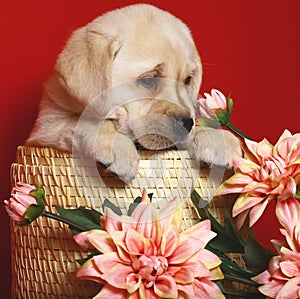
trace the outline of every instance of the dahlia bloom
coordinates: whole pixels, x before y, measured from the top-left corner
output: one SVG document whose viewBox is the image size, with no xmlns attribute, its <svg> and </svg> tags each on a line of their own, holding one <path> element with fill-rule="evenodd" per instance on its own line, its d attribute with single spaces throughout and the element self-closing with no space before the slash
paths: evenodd
<svg viewBox="0 0 300 299">
<path fill-rule="evenodd" d="M 4 200 L 5 208 L 7 212 L 11 219 L 19 224 L 24 224 L 28 223 L 28 219 L 27 219 L 25 214 L 29 206 L 33 204 L 37 204 L 37 201 L 35 197 L 31 195 L 30 194 L 31 191 L 35 190 L 35 187 L 24 183 L 18 182 L 11 192 L 11 196 L 9 200 Z"/>
<path fill-rule="evenodd" d="M 300 298 L 300 228 L 300 203 L 295 199 L 289 199 L 284 201 L 278 202 L 276 209 L 276 214 L 283 228 L 279 231 L 285 236 L 286 242 L 275 240 L 271 240 L 278 252 L 278 255 L 273 257 L 270 261 L 268 269 L 252 279 L 260 284 L 259 291 L 270 298 L 283 299 L 293 299 Z"/>
<path fill-rule="evenodd" d="M 209 241 L 217 235 L 211 229 L 210 222 L 206 219 L 183 232 L 179 232 L 182 218 L 182 208 L 175 198 L 168 202 L 159 212 L 147 199 L 147 195 L 144 190 L 141 203 L 134 210 L 130 216 L 119 216 L 106 207 L 103 222 L 105 230 L 91 230 L 74 236 L 75 241 L 84 248 L 96 248 L 101 254 L 95 256 L 88 260 L 76 273 L 77 279 L 84 279 L 93 280 L 104 285 L 101 290 L 94 298 L 101 299 L 112 298 L 116 299 L 135 298 L 225 298 L 213 280 L 223 279 L 220 267 L 221 261 L 217 256 L 204 248 Z"/>
<path fill-rule="evenodd" d="M 249 225 L 252 226 L 260 218 L 268 204 L 273 200 L 282 201 L 299 196 L 297 193 L 300 183 L 300 134 L 293 135 L 286 129 L 273 147 L 265 138 L 259 143 L 245 139 L 245 158 L 235 157 L 233 163 L 235 174 L 221 185 L 216 191 L 216 195 L 221 195 L 233 193 L 241 193 L 234 205 L 232 211 L 233 217 L 238 216 L 237 223 L 239 229 L 243 224 L 248 214 L 250 219 Z"/>
</svg>

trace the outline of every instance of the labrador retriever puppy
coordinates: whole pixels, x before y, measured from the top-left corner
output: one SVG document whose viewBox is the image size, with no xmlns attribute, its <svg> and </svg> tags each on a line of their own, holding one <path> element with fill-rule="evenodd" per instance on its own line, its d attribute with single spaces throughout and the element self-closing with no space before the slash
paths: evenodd
<svg viewBox="0 0 300 299">
<path fill-rule="evenodd" d="M 45 84 L 45 91 L 40 103 L 39 113 L 26 145 L 31 146 L 53 147 L 65 151 L 80 150 L 87 156 L 99 162 L 126 182 L 130 182 L 137 174 L 139 157 L 137 146 L 151 150 L 156 150 L 172 148 L 188 149 L 193 157 L 207 163 L 231 167 L 232 155 L 241 155 L 239 140 L 227 131 L 199 127 L 194 125 L 196 102 L 202 78 L 202 67 L 199 55 L 188 27 L 179 19 L 167 12 L 148 4 L 135 4 L 106 13 L 85 26 L 73 32 L 57 59 L 55 66 L 55 74 Z"/>
</svg>

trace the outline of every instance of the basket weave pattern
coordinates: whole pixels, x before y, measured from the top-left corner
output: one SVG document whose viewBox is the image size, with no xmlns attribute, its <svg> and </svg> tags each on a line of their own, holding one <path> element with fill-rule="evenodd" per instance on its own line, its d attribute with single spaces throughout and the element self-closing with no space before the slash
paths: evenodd
<svg viewBox="0 0 300 299">
<path fill-rule="evenodd" d="M 90 164 L 78 164 L 72 154 L 48 148 L 36 148 L 19 146 L 16 155 L 16 162 L 11 165 L 11 185 L 19 181 L 33 185 L 36 178 L 45 189 L 46 195 L 46 209 L 54 212 L 53 207 L 57 205 L 67 208 L 75 208 L 80 206 L 91 207 L 99 210 L 105 197 L 120 207 L 122 211 L 126 211 L 133 199 L 141 195 L 142 189 L 146 188 L 149 193 L 153 193 L 153 201 L 159 208 L 162 203 L 175 195 L 179 196 L 183 204 L 183 230 L 199 221 L 198 215 L 191 202 L 189 197 L 191 189 L 195 188 L 203 198 L 209 200 L 219 184 L 220 172 L 213 173 L 208 169 L 199 168 L 199 163 L 189 158 L 187 152 L 183 151 L 140 152 L 140 166 L 137 178 L 129 185 L 124 184 L 113 175 L 95 167 L 86 171 Z M 13 283 L 12 288 L 12 299 L 90 298 L 99 292 L 100 285 L 89 281 L 77 281 L 73 278 L 78 265 L 76 259 L 86 257 L 89 252 L 83 251 L 73 242 L 71 231 L 63 224 L 45 217 L 41 217 L 29 225 L 17 231 L 12 228 L 11 238 Z M 228 197 L 216 198 L 210 202 L 211 211 L 218 220 L 222 222 L 225 208 L 230 209 L 234 198 Z M 99 183 L 99 172 L 103 181 Z M 241 261 L 237 256 L 236 260 L 240 265 Z"/>
</svg>

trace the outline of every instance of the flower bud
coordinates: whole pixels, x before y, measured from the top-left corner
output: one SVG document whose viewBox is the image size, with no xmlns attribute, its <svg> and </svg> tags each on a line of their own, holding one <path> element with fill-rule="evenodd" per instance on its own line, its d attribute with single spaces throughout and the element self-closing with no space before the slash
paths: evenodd
<svg viewBox="0 0 300 299">
<path fill-rule="evenodd" d="M 216 127 L 226 125 L 230 121 L 230 117 L 232 109 L 232 99 L 226 99 L 223 93 L 216 89 L 212 89 L 210 94 L 204 92 L 205 98 L 200 97 L 198 100 L 199 110 L 199 115 L 202 120 L 198 123 L 209 126 Z"/>
<path fill-rule="evenodd" d="M 44 206 L 44 200 L 43 202 L 44 195 L 44 191 L 41 187 L 37 187 L 27 184 L 20 182 L 18 182 L 15 187 L 14 186 L 12 190 L 10 200 L 4 200 L 5 208 L 8 214 L 12 220 L 16 222 L 20 225 L 24 225 L 28 224 L 38 217 L 43 212 Z"/>
</svg>

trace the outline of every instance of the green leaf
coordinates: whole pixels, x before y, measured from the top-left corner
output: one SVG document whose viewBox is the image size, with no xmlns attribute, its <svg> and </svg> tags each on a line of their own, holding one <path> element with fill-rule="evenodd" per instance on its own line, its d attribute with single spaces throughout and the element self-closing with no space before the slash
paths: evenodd
<svg viewBox="0 0 300 299">
<path fill-rule="evenodd" d="M 221 260 L 222 262 L 220 266 L 222 269 L 222 270 L 226 271 L 235 275 L 246 279 L 250 279 L 252 277 L 256 275 L 256 273 L 252 273 L 254 272 L 248 270 L 241 267 L 235 262 L 232 260 L 225 254 L 221 252 L 217 249 L 210 246 L 210 244 L 209 243 L 206 247 L 206 249 L 217 255 Z"/>
<path fill-rule="evenodd" d="M 122 214 L 122 213 L 121 209 L 111 202 L 110 200 L 106 199 L 105 199 L 102 206 L 102 207 L 104 211 L 105 207 L 109 208 L 111 210 L 117 215 L 121 216 Z"/>
<path fill-rule="evenodd" d="M 244 260 L 248 269 L 257 273 L 257 274 L 262 272 L 268 268 L 269 261 L 274 255 L 274 253 L 270 250 L 261 245 L 256 239 L 254 235 L 252 229 L 249 233 L 245 248 Z"/>
<path fill-rule="evenodd" d="M 227 100 L 227 110 L 230 115 L 231 115 L 233 108 L 233 99 L 230 97 L 228 97 Z"/>
<path fill-rule="evenodd" d="M 94 257 L 95 256 L 100 254 L 98 250 L 96 250 L 94 251 L 85 258 L 75 260 L 81 265 L 81 266 L 90 259 Z"/>
<path fill-rule="evenodd" d="M 27 209 L 24 215 L 24 216 L 29 222 L 29 223 L 33 221 L 39 217 L 43 212 L 44 208 L 44 206 L 42 205 L 31 204 Z"/>
<path fill-rule="evenodd" d="M 64 219 L 65 219 L 70 222 L 69 227 L 72 231 L 75 234 L 80 232 L 76 227 L 76 224 L 77 225 L 83 229 L 80 231 L 84 230 L 87 231 L 93 229 L 98 229 L 103 230 L 102 226 L 100 224 L 100 217 L 103 215 L 97 211 L 93 209 L 89 209 L 84 207 L 80 207 L 76 209 L 65 209 L 61 207 L 57 206 L 55 207 L 60 216 Z M 74 225 L 71 224 L 74 223 Z"/>
<path fill-rule="evenodd" d="M 32 190 L 29 194 L 34 197 L 35 197 L 37 201 L 37 205 L 44 207 L 44 203 L 45 193 L 44 189 L 41 185 L 37 185 L 36 188 L 37 189 Z"/>
<path fill-rule="evenodd" d="M 218 233 L 216 237 L 209 242 L 209 245 L 214 248 L 219 250 L 224 253 L 244 253 L 244 249 L 236 239 L 229 236 L 225 233 Z"/>
<path fill-rule="evenodd" d="M 208 205 L 208 201 L 203 199 L 194 188 L 191 193 L 191 200 L 194 206 L 198 212 L 199 216 L 200 216 L 201 220 L 209 219 Z"/>
<path fill-rule="evenodd" d="M 243 253 L 244 251 L 245 242 L 241 236 L 236 226 L 233 222 L 232 218 L 229 213 L 228 210 L 225 210 L 224 215 L 224 228 L 227 235 L 230 236 L 234 239 L 239 243 L 240 247 L 242 247 L 240 253 Z"/>
<path fill-rule="evenodd" d="M 212 230 L 217 233 L 223 232 L 225 230 L 224 229 L 221 225 L 213 216 L 209 211 L 208 206 L 208 201 L 203 199 L 194 188 L 191 193 L 191 200 L 196 208 L 201 219 L 202 220 L 209 219 L 211 222 Z"/>
<path fill-rule="evenodd" d="M 201 220 L 208 219 L 211 221 L 211 226 L 212 231 L 216 232 L 217 236 L 209 242 L 210 246 L 219 250 L 224 253 L 244 253 L 243 242 L 241 238 L 229 215 L 227 211 L 227 217 L 225 214 L 224 227 L 221 225 L 209 211 L 208 202 L 199 195 L 196 190 L 193 190 L 191 194 L 191 199 L 193 203 L 197 210 Z"/>
<path fill-rule="evenodd" d="M 230 116 L 231 116 L 229 112 L 226 110 L 224 110 L 220 108 L 216 111 L 216 115 L 218 120 L 221 124 L 223 126 L 227 124 L 230 120 Z"/>
<path fill-rule="evenodd" d="M 24 216 L 29 222 L 29 223 L 35 220 L 36 219 L 43 213 L 45 204 L 44 202 L 45 194 L 44 188 L 37 182 L 36 183 L 36 189 L 32 190 L 29 194 L 35 198 L 37 202 L 37 204 L 31 204 L 27 209 L 24 215 Z"/>
</svg>

